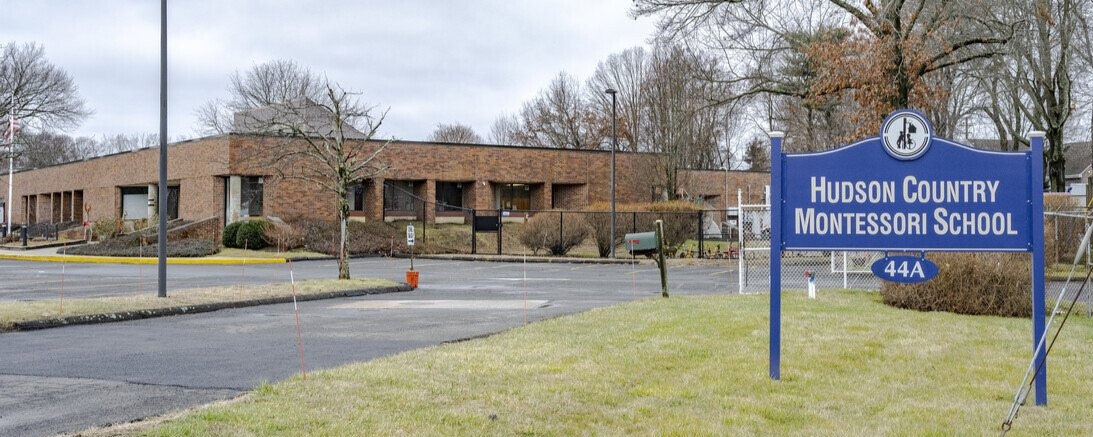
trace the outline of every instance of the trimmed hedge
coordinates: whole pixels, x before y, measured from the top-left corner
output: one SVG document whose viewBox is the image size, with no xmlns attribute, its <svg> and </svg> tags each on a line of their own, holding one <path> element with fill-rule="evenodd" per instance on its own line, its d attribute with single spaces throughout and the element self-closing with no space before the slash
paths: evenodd
<svg viewBox="0 0 1093 437">
<path fill-rule="evenodd" d="M 268 228 L 272 227 L 268 221 L 262 220 L 242 220 L 230 224 L 223 230 L 222 242 L 225 247 L 253 249 L 258 250 L 268 246 L 268 242 L 265 235 Z"/>
<path fill-rule="evenodd" d="M 233 247 L 257 250 L 265 248 L 268 244 L 265 238 L 266 229 L 271 225 L 266 220 L 250 220 L 243 221 L 236 234 L 235 243 Z"/>
<path fill-rule="evenodd" d="M 238 231 L 242 226 L 244 222 L 242 221 L 236 221 L 226 226 L 223 231 L 222 238 L 222 244 L 226 247 L 236 247 L 235 243 Z"/>
</svg>

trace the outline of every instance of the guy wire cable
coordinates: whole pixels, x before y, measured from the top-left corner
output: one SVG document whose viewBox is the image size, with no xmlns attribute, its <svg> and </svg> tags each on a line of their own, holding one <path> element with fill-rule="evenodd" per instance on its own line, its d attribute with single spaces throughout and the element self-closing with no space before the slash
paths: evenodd
<svg viewBox="0 0 1093 437">
<path fill-rule="evenodd" d="M 1036 359 L 1043 348 L 1049 331 L 1057 314 L 1058 310 L 1076 270 L 1077 266 L 1088 247 L 1093 233 L 1093 225 L 1086 227 L 1086 231 L 1076 252 L 1071 271 L 1057 299 L 1051 315 L 1040 338 L 1034 351 L 1032 359 L 1019 387 L 1013 403 L 1006 417 L 1001 426 L 1001 436 L 1005 436 L 1012 426 L 1013 419 L 1017 417 L 1019 409 L 1026 402 L 1028 393 L 1035 380 L 1035 376 L 1046 361 L 1047 352 L 1045 352 L 1043 361 Z M 1078 291 L 1051 343 L 1053 345 L 1059 334 L 1077 299 L 1081 294 L 1093 273 L 1091 268 Z M 1043 266 L 1035 266 L 1032 268 L 1043 268 Z"/>
</svg>

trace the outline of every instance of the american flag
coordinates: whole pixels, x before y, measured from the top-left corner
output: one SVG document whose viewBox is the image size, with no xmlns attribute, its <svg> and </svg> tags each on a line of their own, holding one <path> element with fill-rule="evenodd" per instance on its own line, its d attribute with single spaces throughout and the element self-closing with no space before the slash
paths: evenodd
<svg viewBox="0 0 1093 437">
<path fill-rule="evenodd" d="M 9 144 L 13 143 L 15 135 L 20 129 L 20 120 L 11 115 L 9 119 L 8 125 L 4 132 L 5 138 L 7 143 Z"/>
</svg>

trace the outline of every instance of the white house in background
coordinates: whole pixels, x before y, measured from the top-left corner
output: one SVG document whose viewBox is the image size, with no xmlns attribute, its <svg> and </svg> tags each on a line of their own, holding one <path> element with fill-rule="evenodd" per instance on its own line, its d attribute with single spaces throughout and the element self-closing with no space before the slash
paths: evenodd
<svg viewBox="0 0 1093 437">
<path fill-rule="evenodd" d="M 1067 192 L 1074 196 L 1081 197 L 1083 204 L 1087 193 L 1087 184 L 1090 176 L 1093 176 L 1093 152 L 1090 142 L 1079 142 L 1067 144 L 1064 150 L 1065 166 L 1065 180 L 1067 188 Z"/>
</svg>

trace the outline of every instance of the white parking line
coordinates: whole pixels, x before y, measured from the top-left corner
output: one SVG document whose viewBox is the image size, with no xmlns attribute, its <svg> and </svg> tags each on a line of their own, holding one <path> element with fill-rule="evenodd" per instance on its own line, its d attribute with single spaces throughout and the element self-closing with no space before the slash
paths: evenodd
<svg viewBox="0 0 1093 437">
<path fill-rule="evenodd" d="M 336 309 L 422 309 L 480 310 L 518 310 L 526 308 L 536 308 L 546 304 L 548 300 L 421 300 L 365 300 L 328 307 Z"/>
</svg>

